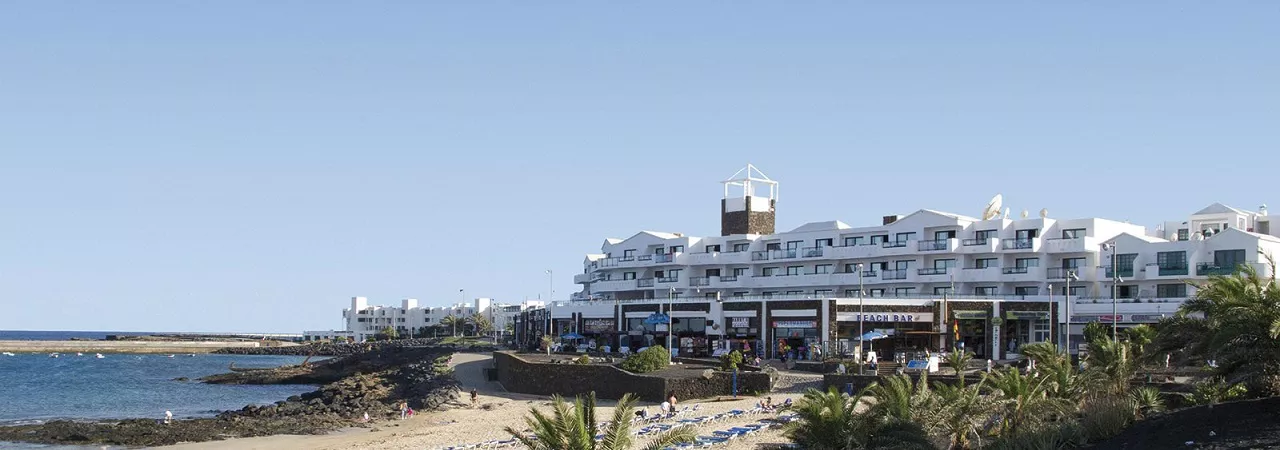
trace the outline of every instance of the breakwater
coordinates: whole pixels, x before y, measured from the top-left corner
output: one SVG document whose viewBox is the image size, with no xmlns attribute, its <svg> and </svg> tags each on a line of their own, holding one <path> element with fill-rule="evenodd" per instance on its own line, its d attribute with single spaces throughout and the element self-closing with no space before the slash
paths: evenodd
<svg viewBox="0 0 1280 450">
<path fill-rule="evenodd" d="M 108 341 L 70 340 L 56 341 L 0 340 L 0 351 L 18 353 L 126 353 L 149 354 L 198 353 L 211 353 L 221 349 L 232 348 L 260 348 L 261 343 L 254 341 L 138 341 L 130 340 Z"/>
<path fill-rule="evenodd" d="M 441 339 L 429 338 L 417 338 L 357 343 L 329 343 L 325 342 L 290 346 L 266 347 L 229 347 L 213 352 L 219 354 L 291 356 L 345 356 L 388 349 L 431 347 L 449 348 L 454 351 L 481 352 L 494 351 L 494 347 L 490 345 L 460 345 L 441 344 Z"/>
</svg>

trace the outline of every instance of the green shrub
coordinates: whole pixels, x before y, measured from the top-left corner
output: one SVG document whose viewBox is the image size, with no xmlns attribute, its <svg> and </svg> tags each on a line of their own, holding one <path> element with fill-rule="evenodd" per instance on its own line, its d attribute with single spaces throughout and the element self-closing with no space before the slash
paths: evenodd
<svg viewBox="0 0 1280 450">
<path fill-rule="evenodd" d="M 1229 401 L 1244 398 L 1247 394 L 1247 389 L 1241 384 L 1228 384 L 1219 380 L 1210 380 L 1194 384 L 1191 394 L 1183 394 L 1190 405 L 1198 406 L 1201 405 L 1212 405 L 1225 401 Z"/>
<path fill-rule="evenodd" d="M 1051 424 L 1032 430 L 1017 433 L 1010 436 L 999 436 L 982 448 L 993 450 L 1013 450 L 1032 449 L 1043 450 L 1070 449 L 1082 446 L 1085 442 L 1083 432 L 1078 424 L 1072 422 L 1065 422 Z"/>
<path fill-rule="evenodd" d="M 1081 411 L 1081 424 L 1084 434 L 1090 442 L 1096 442 L 1116 436 L 1135 420 L 1135 409 L 1133 400 L 1126 396 L 1098 396 L 1088 400 Z"/>
<path fill-rule="evenodd" d="M 1140 415 L 1145 416 L 1149 414 L 1163 411 L 1166 408 L 1161 393 L 1156 387 L 1144 386 L 1136 389 L 1131 392 L 1135 406 Z"/>
<path fill-rule="evenodd" d="M 575 363 L 579 365 L 586 365 L 590 364 L 591 361 L 589 356 L 585 354 L 582 355 L 575 359 Z"/>
<path fill-rule="evenodd" d="M 737 350 L 735 350 L 721 356 L 721 369 L 727 371 L 732 371 L 737 369 L 739 364 L 743 363 L 743 355 Z"/>
<path fill-rule="evenodd" d="M 652 346 L 638 353 L 632 355 L 626 358 L 620 366 L 625 370 L 637 373 L 644 373 L 657 371 L 667 367 L 669 358 L 665 348 L 658 346 Z"/>
</svg>

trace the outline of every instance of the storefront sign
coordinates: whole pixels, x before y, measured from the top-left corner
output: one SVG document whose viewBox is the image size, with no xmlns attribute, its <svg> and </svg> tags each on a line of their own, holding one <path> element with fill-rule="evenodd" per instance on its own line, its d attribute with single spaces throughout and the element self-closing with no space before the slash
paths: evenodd
<svg viewBox="0 0 1280 450">
<path fill-rule="evenodd" d="M 934 319 L 933 313 L 929 312 L 867 312 L 861 315 L 861 320 L 867 322 L 911 322 L 932 323 Z M 854 313 L 837 313 L 837 320 L 841 322 L 858 322 L 860 318 L 860 313 L 852 312 Z"/>
<path fill-rule="evenodd" d="M 957 310 L 952 312 L 952 314 L 955 319 L 972 320 L 984 320 L 989 318 L 990 314 L 985 311 L 973 311 Z"/>
<path fill-rule="evenodd" d="M 1130 322 L 1143 322 L 1150 323 L 1159 322 L 1166 315 L 1152 314 L 1135 314 L 1130 316 Z"/>
<path fill-rule="evenodd" d="M 1049 312 L 1039 311 L 1006 311 L 1006 319 L 1017 320 L 1049 320 Z"/>
<path fill-rule="evenodd" d="M 1124 322 L 1124 315 L 1118 315 L 1114 316 L 1110 315 L 1074 315 L 1070 318 L 1072 323 L 1081 323 L 1098 322 L 1109 323 L 1113 321 L 1113 316 L 1116 322 Z"/>
<path fill-rule="evenodd" d="M 606 333 L 616 331 L 616 324 L 614 319 L 584 319 L 584 331 L 591 333 Z"/>
<path fill-rule="evenodd" d="M 817 322 L 815 321 L 774 321 L 774 328 L 817 328 Z"/>
<path fill-rule="evenodd" d="M 731 328 L 746 328 L 750 327 L 750 317 L 734 317 L 731 321 Z"/>
</svg>

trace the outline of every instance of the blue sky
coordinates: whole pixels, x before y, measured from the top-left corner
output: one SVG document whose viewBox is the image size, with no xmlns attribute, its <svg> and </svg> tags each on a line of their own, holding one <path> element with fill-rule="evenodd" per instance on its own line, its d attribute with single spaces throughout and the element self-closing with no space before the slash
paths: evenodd
<svg viewBox="0 0 1280 450">
<path fill-rule="evenodd" d="M 779 229 L 831 218 L 865 226 L 888 214 L 931 208 L 973 215 L 997 192 L 1013 210 L 1049 208 L 1052 217 L 1102 216 L 1149 225 L 1180 218 L 1215 200 L 1250 209 L 1273 199 L 1280 116 L 1280 3 L 1263 1 L 1210 4 L 1202 2 L 921 2 L 884 4 L 832 2 L 121 2 L 8 2 L 0 7 L 0 306 L 0 329 L 75 329 L 293 332 L 340 327 L 340 310 L 355 294 L 388 304 L 410 296 L 430 305 L 459 301 L 459 291 L 511 301 L 547 294 L 546 268 L 555 270 L 557 298 L 575 290 L 571 277 L 605 237 L 627 237 L 640 229 L 715 234 L 722 180 L 750 161 L 780 182 Z"/>
</svg>

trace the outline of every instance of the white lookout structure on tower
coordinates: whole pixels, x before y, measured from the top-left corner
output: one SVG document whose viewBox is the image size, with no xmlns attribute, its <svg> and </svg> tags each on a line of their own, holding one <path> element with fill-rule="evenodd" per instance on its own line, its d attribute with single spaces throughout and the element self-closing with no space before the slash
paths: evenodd
<svg viewBox="0 0 1280 450">
<path fill-rule="evenodd" d="M 764 235 L 773 234 L 775 230 L 775 211 L 779 188 L 779 183 L 769 178 L 753 165 L 749 164 L 721 183 L 725 186 L 721 212 L 721 235 Z M 767 196 L 756 195 L 756 189 L 765 187 L 769 190 Z"/>
</svg>

